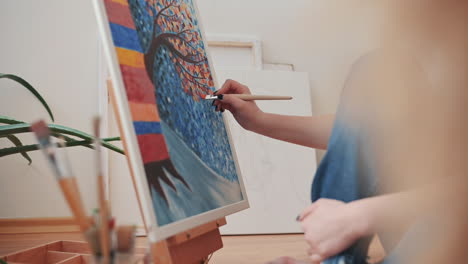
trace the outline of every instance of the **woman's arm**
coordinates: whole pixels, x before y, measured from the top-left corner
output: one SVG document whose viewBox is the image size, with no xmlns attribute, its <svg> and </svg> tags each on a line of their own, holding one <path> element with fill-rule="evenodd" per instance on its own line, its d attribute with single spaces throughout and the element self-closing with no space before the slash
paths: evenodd
<svg viewBox="0 0 468 264">
<path fill-rule="evenodd" d="M 327 149 L 329 138 L 331 133 L 335 115 L 305 116 L 289 116 L 267 113 L 262 113 L 257 119 L 257 125 L 250 129 L 254 132 L 273 138 L 296 144 L 318 149 Z"/>
<path fill-rule="evenodd" d="M 248 87 L 232 80 L 228 80 L 216 94 L 224 94 L 223 100 L 214 102 L 217 111 L 229 110 L 240 125 L 246 129 L 272 138 L 313 148 L 326 149 L 331 132 L 334 120 L 334 115 L 312 116 L 290 116 L 267 113 L 262 112 L 253 101 L 247 102 L 228 94 L 251 94 Z"/>
</svg>

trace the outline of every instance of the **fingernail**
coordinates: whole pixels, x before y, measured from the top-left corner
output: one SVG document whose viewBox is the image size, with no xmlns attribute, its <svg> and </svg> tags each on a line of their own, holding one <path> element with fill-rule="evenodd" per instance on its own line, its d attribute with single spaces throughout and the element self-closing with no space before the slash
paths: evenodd
<svg viewBox="0 0 468 264">
<path fill-rule="evenodd" d="M 224 96 L 225 95 L 220 94 L 222 95 L 218 95 L 218 99 L 221 100 L 223 100 Z"/>
<path fill-rule="evenodd" d="M 322 260 L 322 259 L 320 255 L 313 254 L 315 255 L 313 255 L 310 257 L 311 261 L 316 262 L 318 262 Z"/>
<path fill-rule="evenodd" d="M 301 216 L 299 214 L 296 218 L 296 221 L 299 222 L 301 218 Z"/>
<path fill-rule="evenodd" d="M 212 94 L 216 95 L 217 94 L 219 90 L 217 90 Z"/>
<path fill-rule="evenodd" d="M 225 109 L 223 108 L 221 108 L 221 112 L 224 113 L 225 111 Z"/>
<path fill-rule="evenodd" d="M 215 100 L 214 99 L 211 105 L 214 106 L 215 102 L 217 101 Z"/>
</svg>

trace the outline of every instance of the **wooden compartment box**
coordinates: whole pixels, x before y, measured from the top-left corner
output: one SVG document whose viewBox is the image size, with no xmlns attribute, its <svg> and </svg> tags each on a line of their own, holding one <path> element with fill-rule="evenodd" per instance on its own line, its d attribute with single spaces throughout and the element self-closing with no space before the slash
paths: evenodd
<svg viewBox="0 0 468 264">
<path fill-rule="evenodd" d="M 93 264 L 94 262 L 92 259 L 91 250 L 86 242 L 72 241 L 57 241 L 51 243 L 45 244 L 32 248 L 17 252 L 4 256 L 0 256 L 0 259 L 5 261 L 9 264 Z M 143 248 L 137 248 L 135 251 L 135 257 L 131 263 L 138 262 L 138 259 L 142 260 L 145 249 Z"/>
</svg>

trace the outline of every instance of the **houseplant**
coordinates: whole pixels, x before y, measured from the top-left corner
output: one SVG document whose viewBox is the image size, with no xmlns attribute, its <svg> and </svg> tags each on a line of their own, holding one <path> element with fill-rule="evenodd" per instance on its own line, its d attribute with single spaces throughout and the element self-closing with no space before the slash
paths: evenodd
<svg viewBox="0 0 468 264">
<path fill-rule="evenodd" d="M 31 124 L 6 116 L 0 115 L 0 137 L 8 140 L 15 146 L 4 148 L 0 148 L 0 157 L 11 155 L 20 154 L 31 164 L 32 160 L 28 153 L 29 152 L 39 150 L 39 144 L 24 145 L 17 135 L 19 134 L 31 132 L 30 130 Z M 71 147 L 80 146 L 93 149 L 93 136 L 79 130 L 72 128 L 56 124 L 48 124 L 52 137 L 61 138 L 65 139 L 65 147 Z M 33 86 L 21 77 L 11 74 L 6 74 L 0 73 L 0 79 L 8 79 L 20 84 L 35 96 L 45 109 L 53 122 L 55 121 L 53 113 L 45 100 Z M 119 141 L 121 137 L 114 137 L 110 138 L 105 138 L 101 139 L 103 147 L 107 148 L 118 153 L 124 154 L 123 150 L 112 144 L 109 142 Z"/>
</svg>

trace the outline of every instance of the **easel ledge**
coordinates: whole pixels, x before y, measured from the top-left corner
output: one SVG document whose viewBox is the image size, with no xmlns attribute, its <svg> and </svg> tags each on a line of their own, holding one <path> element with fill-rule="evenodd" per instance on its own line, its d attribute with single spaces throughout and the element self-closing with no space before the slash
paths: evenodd
<svg viewBox="0 0 468 264">
<path fill-rule="evenodd" d="M 223 247 L 222 239 L 220 234 L 219 227 L 226 225 L 226 219 L 224 218 L 211 222 L 178 234 L 160 242 L 151 245 L 151 251 L 154 264 L 196 264 L 205 263 L 210 255 Z"/>
</svg>

